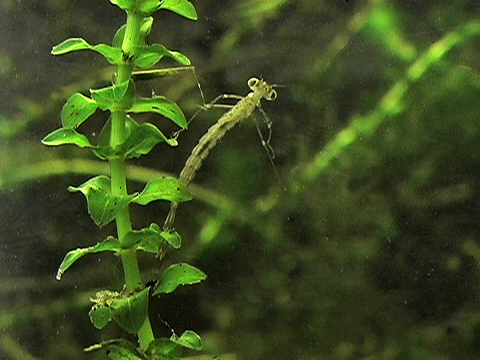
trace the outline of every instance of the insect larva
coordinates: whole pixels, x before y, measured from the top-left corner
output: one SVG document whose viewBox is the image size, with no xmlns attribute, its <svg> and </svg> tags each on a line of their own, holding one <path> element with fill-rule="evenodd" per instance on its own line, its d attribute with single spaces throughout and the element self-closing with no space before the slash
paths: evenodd
<svg viewBox="0 0 480 360">
<path fill-rule="evenodd" d="M 266 81 L 255 78 L 250 78 L 247 83 L 252 91 L 246 96 L 240 99 L 237 104 L 222 116 L 214 125 L 210 127 L 206 134 L 201 138 L 189 157 L 186 162 L 184 167 L 180 173 L 179 180 L 183 185 L 188 186 L 194 178 L 201 165 L 210 152 L 224 135 L 238 123 L 248 118 L 259 105 L 262 98 L 272 101 L 276 99 L 277 95 L 276 91 Z M 170 209 L 164 224 L 163 229 L 167 231 L 172 231 L 178 202 L 172 202 Z M 214 103 L 210 103 L 207 108 L 212 107 Z"/>
</svg>

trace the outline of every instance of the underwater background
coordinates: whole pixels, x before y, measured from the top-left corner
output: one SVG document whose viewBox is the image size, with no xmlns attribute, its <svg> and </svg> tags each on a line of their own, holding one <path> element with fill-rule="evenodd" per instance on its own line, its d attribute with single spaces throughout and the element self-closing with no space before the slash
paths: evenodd
<svg viewBox="0 0 480 360">
<path fill-rule="evenodd" d="M 150 316 L 156 334 L 171 335 L 166 323 L 178 333 L 193 328 L 203 337 L 204 351 L 188 359 L 211 359 L 214 354 L 225 360 L 314 359 L 480 359 L 480 4 L 473 0 L 442 1 L 322 0 L 192 0 L 200 17 L 195 23 L 166 12 L 157 13 L 151 38 L 187 55 L 192 61 L 207 103 L 220 94 L 248 94 L 247 80 L 253 76 L 277 85 L 277 100 L 261 104 L 272 123 L 272 141 L 278 178 L 251 120 L 229 132 L 206 159 L 191 187 L 194 201 L 180 205 L 175 225 L 185 244 L 180 251 L 169 252 L 164 265 L 152 256 L 139 255 L 145 281 L 152 278 L 171 261 L 188 261 L 208 274 L 206 282 L 151 301 Z M 109 253 L 84 257 L 58 283 L 54 275 L 68 250 L 93 245 L 112 232 L 114 224 L 97 229 L 87 213 L 84 197 L 67 192 L 67 186 L 80 184 L 93 175 L 108 172 L 108 167 L 90 154 L 75 147 L 47 148 L 39 141 L 59 125 L 61 107 L 72 93 L 110 84 L 114 70 L 97 53 L 81 52 L 53 58 L 51 48 L 68 37 L 83 37 L 91 43 L 110 43 L 115 31 L 125 20 L 125 14 L 106 0 L 0 1 L 0 322 L 0 359 L 107 359 L 102 353 L 85 354 L 82 349 L 101 340 L 129 336 L 113 325 L 98 332 L 89 321 L 90 298 L 100 289 L 122 290 L 123 274 L 120 260 Z M 130 192 L 138 191 L 148 180 L 163 173 L 177 175 L 198 140 L 225 110 L 214 109 L 201 113 L 179 137 L 179 147 L 159 146 L 147 156 L 129 163 Z M 164 95 L 178 103 L 189 119 L 203 103 L 194 75 L 186 72 L 138 84 L 138 93 Z M 159 201 L 147 207 L 133 206 L 132 220 L 136 228 L 163 221 L 170 205 Z M 105 118 L 99 112 L 84 130 L 97 135 Z M 265 135 L 269 133 L 261 112 L 252 115 Z M 160 116 L 152 116 L 149 121 L 162 124 Z"/>
</svg>

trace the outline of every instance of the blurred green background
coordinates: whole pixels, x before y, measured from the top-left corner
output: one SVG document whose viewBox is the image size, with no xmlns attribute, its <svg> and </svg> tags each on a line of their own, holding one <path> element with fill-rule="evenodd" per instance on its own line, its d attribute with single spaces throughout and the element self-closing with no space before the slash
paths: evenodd
<svg viewBox="0 0 480 360">
<path fill-rule="evenodd" d="M 263 102 L 263 108 L 273 123 L 272 141 L 279 182 L 250 120 L 227 134 L 205 162 L 191 188 L 196 200 L 180 206 L 176 223 L 185 245 L 179 252 L 171 252 L 165 263 L 139 253 L 145 281 L 152 278 L 171 261 L 188 261 L 209 274 L 206 283 L 183 289 L 168 297 L 152 300 L 150 314 L 157 336 L 170 336 L 164 320 L 178 333 L 192 328 L 204 338 L 204 356 L 225 354 L 220 359 L 480 359 L 480 71 L 480 4 L 473 0 L 442 1 L 322 0 L 194 0 L 200 20 L 194 23 L 167 12 L 157 13 L 151 40 L 180 51 L 191 58 L 207 101 L 223 93 L 246 95 L 248 78 L 255 76 L 280 85 L 276 102 Z M 0 359 L 104 359 L 102 354 L 84 354 L 82 348 L 101 340 L 128 336 L 112 325 L 98 332 L 88 320 L 89 298 L 100 289 L 120 290 L 124 281 L 120 260 L 109 254 L 83 258 L 57 283 L 55 273 L 66 251 L 94 244 L 115 231 L 111 225 L 99 229 L 90 221 L 83 196 L 69 194 L 66 189 L 108 169 L 88 152 L 73 147 L 45 148 L 39 140 L 60 125 L 59 113 L 64 102 L 73 92 L 108 85 L 113 71 L 97 53 L 81 52 L 59 57 L 50 56 L 51 47 L 69 37 L 82 37 L 91 43 L 110 43 L 116 30 L 125 20 L 125 14 L 106 0 L 36 0 L 26 1 L 0 0 L 0 316 Z M 223 113 L 219 109 L 201 113 L 181 137 L 177 149 L 162 145 L 129 167 L 132 193 L 161 172 L 177 174 L 198 140 Z M 202 103 L 194 76 L 186 73 L 139 84 L 138 91 L 146 97 L 153 91 L 177 101 L 189 118 Z M 135 228 L 163 222 L 169 204 L 155 203 L 147 207 L 132 207 L 132 218 Z M 82 131 L 95 136 L 106 119 L 100 111 Z M 175 130 L 165 119 L 151 118 L 167 134 Z M 262 115 L 257 111 L 256 121 L 262 125 Z"/>
</svg>

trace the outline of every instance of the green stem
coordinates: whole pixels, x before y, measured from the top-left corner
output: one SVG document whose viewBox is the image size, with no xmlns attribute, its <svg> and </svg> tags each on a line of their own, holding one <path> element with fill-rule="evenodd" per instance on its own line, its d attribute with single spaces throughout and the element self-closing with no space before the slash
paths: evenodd
<svg viewBox="0 0 480 360">
<path fill-rule="evenodd" d="M 142 285 L 142 281 L 135 250 L 128 250 L 123 252 L 121 257 L 123 266 L 126 286 L 126 290 L 130 293 Z M 134 46 L 139 43 L 140 29 L 142 17 L 135 13 L 127 13 L 127 23 L 122 48 L 125 58 L 129 58 L 133 53 Z M 125 197 L 128 195 L 125 169 L 125 159 L 121 158 L 110 159 L 111 188 L 112 194 L 116 196 Z M 127 115 L 125 111 L 113 111 L 111 120 L 112 122 L 110 145 L 114 147 L 124 142 L 126 138 L 125 124 Z M 127 205 L 116 217 L 117 234 L 120 242 L 122 242 L 128 232 L 132 230 L 129 209 Z M 154 338 L 153 333 L 148 316 L 147 316 L 143 325 L 137 334 L 139 339 L 140 346 L 145 349 Z M 130 79 L 133 66 L 128 62 L 118 67 L 117 78 L 117 84 L 126 81 Z"/>
</svg>

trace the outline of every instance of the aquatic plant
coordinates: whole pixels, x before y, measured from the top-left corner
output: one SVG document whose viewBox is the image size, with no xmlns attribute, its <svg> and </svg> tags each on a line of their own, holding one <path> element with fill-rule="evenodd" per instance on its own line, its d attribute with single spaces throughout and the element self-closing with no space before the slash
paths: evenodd
<svg viewBox="0 0 480 360">
<path fill-rule="evenodd" d="M 87 248 L 78 248 L 67 253 L 58 269 L 57 280 L 78 260 L 85 255 L 107 251 L 112 252 L 121 258 L 125 277 L 125 287 L 119 291 L 104 290 L 97 293 L 89 314 L 91 322 L 100 330 L 113 320 L 126 331 L 137 336 L 140 347 L 124 339 L 109 340 L 89 347 L 85 351 L 104 349 L 111 359 L 180 359 L 183 348 L 198 350 L 202 348 L 201 338 L 195 332 L 188 330 L 178 337 L 174 332 L 170 338 L 155 338 L 148 315 L 149 296 L 171 294 L 178 286 L 198 283 L 207 277 L 202 271 L 186 263 L 173 264 L 166 269 L 155 282 L 144 283 L 141 278 L 136 252 L 141 251 L 155 254 L 165 246 L 177 249 L 182 245 L 180 235 L 173 230 L 164 231 L 155 222 L 145 229 L 133 230 L 129 209 L 131 204 L 146 205 L 155 200 L 171 201 L 176 203 L 190 200 L 191 196 L 184 185 L 173 177 L 162 176 L 151 180 L 140 193 L 128 194 L 125 167 L 125 161 L 147 154 L 159 143 L 176 146 L 177 140 L 164 135 L 156 125 L 149 123 L 138 123 L 131 114 L 154 113 L 167 118 L 183 130 L 188 126 L 185 117 L 178 105 L 165 97 L 156 95 L 146 98 L 137 96 L 132 72 L 136 69 L 149 69 L 165 57 L 172 58 L 183 66 L 190 66 L 190 60 L 184 55 L 158 44 L 148 44 L 147 39 L 153 24 L 152 14 L 160 10 L 168 10 L 188 19 L 197 20 L 197 14 L 192 4 L 186 0 L 109 0 L 127 13 L 127 22 L 116 31 L 112 46 L 104 44 L 92 45 L 82 38 L 70 38 L 53 48 L 52 55 L 59 55 L 82 50 L 89 50 L 99 53 L 112 65 L 116 66 L 116 77 L 111 86 L 90 90 L 89 96 L 77 92 L 70 97 L 63 107 L 61 114 L 62 127 L 47 135 L 41 142 L 48 146 L 73 145 L 91 150 L 96 157 L 109 163 L 110 176 L 101 175 L 92 178 L 78 186 L 70 186 L 69 191 L 73 193 L 80 192 L 86 197 L 89 214 L 97 226 L 101 227 L 115 221 L 117 234 Z M 95 142 L 77 130 L 98 110 L 108 113 L 103 128 Z"/>
</svg>

